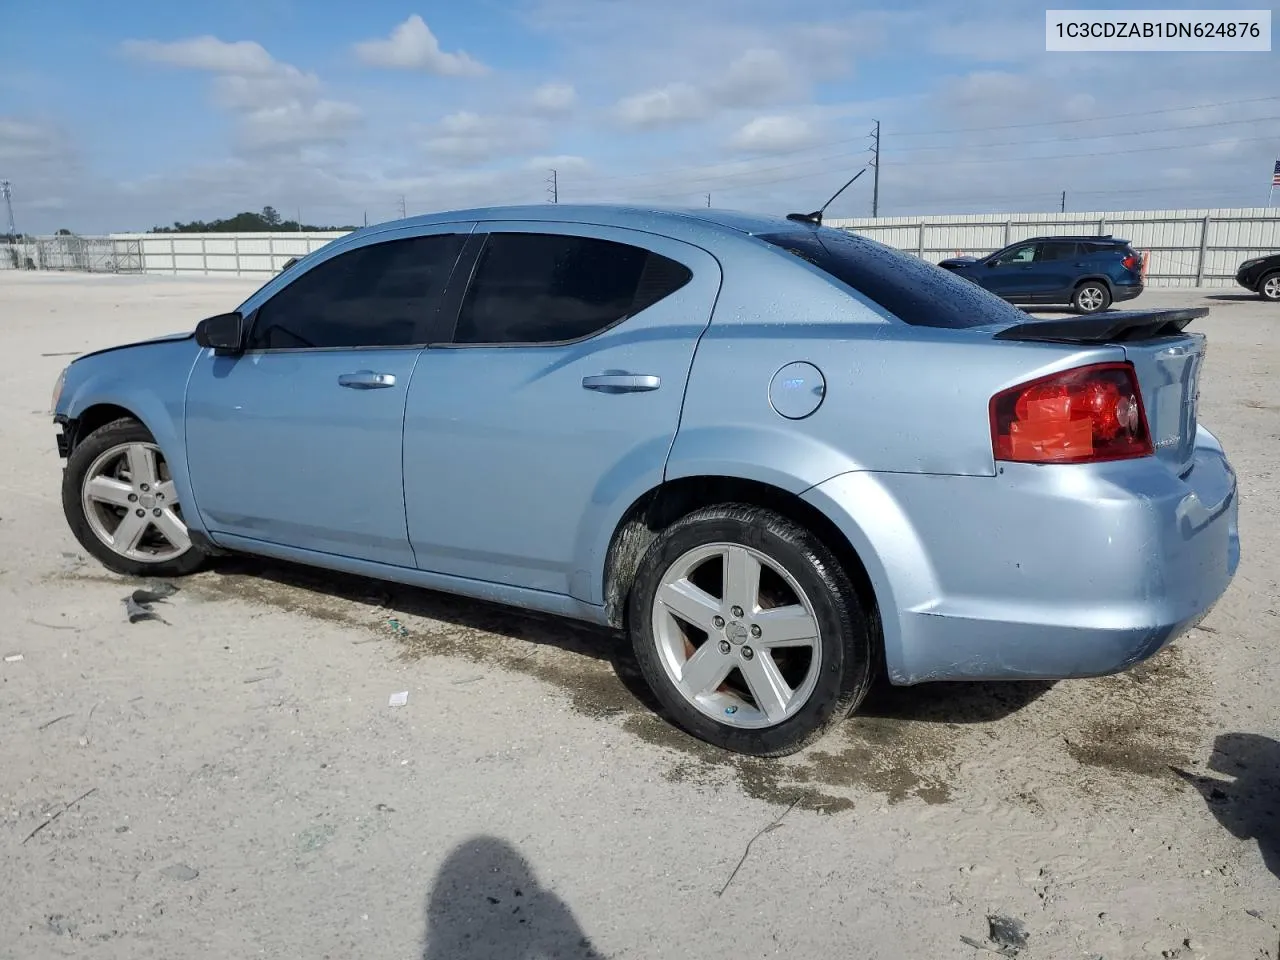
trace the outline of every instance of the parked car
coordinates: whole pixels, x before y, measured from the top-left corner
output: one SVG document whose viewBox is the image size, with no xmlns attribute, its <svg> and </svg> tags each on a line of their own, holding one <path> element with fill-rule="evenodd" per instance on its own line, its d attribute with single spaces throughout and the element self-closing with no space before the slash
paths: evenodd
<svg viewBox="0 0 1280 960">
<path fill-rule="evenodd" d="M 1026 304 L 1069 304 L 1079 313 L 1095 313 L 1106 309 L 1114 303 L 1135 299 L 1144 289 L 1142 256 L 1133 249 L 1128 241 L 1107 236 L 1090 237 L 1043 237 L 1020 241 L 982 258 L 958 257 L 941 261 L 940 266 L 976 283 L 1011 303 Z"/>
<path fill-rule="evenodd" d="M 187 575 L 219 551 L 238 551 L 392 580 L 623 629 L 665 714 L 693 735 L 730 750 L 771 757 L 797 750 L 859 705 L 877 669 L 894 683 L 1096 676 L 1121 671 L 1150 656 L 1206 614 L 1238 566 L 1236 478 L 1219 443 L 1195 416 L 1205 337 L 1182 329 L 1206 310 L 1132 312 L 1038 321 L 952 273 L 865 238 L 797 220 L 716 212 L 550 205 L 454 212 L 360 229 L 306 256 L 238 306 L 183 333 L 85 355 L 67 366 L 53 393 L 66 519 L 82 545 L 112 571 L 139 576 Z"/>
<path fill-rule="evenodd" d="M 1264 299 L 1271 301 L 1280 301 L 1280 252 L 1268 256 L 1250 259 L 1241 263 L 1236 276 L 1237 283 L 1246 288 L 1257 293 Z"/>
</svg>

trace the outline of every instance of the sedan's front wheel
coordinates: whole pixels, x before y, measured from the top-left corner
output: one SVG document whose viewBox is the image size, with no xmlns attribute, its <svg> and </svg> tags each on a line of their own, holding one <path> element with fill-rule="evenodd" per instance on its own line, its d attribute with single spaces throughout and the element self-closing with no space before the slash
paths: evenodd
<svg viewBox="0 0 1280 960">
<path fill-rule="evenodd" d="M 845 571 L 824 544 L 802 527 L 771 511 L 738 504 L 700 509 L 667 528 L 646 552 L 633 585 L 628 621 L 639 666 L 656 697 L 677 724 L 695 736 L 724 749 L 759 756 L 781 756 L 801 749 L 855 709 L 867 692 L 872 672 L 872 649 L 867 620 Z"/>
<path fill-rule="evenodd" d="M 85 549 L 112 571 L 132 576 L 180 576 L 193 572 L 203 563 L 206 554 L 191 542 L 167 461 L 148 430 L 136 420 L 122 418 L 97 429 L 76 446 L 68 459 L 62 490 L 64 512 L 74 535 Z"/>
<path fill-rule="evenodd" d="M 1280 272 L 1274 272 L 1264 277 L 1258 286 L 1258 292 L 1265 299 L 1271 301 L 1280 301 Z"/>
</svg>

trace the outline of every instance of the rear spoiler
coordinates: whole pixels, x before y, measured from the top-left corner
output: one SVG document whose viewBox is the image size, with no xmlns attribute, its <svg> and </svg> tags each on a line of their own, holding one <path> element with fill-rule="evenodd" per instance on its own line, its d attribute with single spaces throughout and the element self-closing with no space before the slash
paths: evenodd
<svg viewBox="0 0 1280 960">
<path fill-rule="evenodd" d="M 1179 334 L 1193 320 L 1206 316 L 1209 308 L 1161 309 L 1106 312 L 1081 317 L 1041 320 L 1031 320 L 1013 325 L 996 333 L 993 339 L 1021 341 L 1046 341 L 1070 343 L 1096 343 L 1136 341 Z"/>
</svg>

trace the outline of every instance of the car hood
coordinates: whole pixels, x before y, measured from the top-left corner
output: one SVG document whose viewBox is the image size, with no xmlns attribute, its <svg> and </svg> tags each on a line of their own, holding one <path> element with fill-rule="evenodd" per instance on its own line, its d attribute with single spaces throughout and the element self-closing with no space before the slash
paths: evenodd
<svg viewBox="0 0 1280 960">
<path fill-rule="evenodd" d="M 945 259 L 939 262 L 939 266 L 946 267 L 965 267 L 980 262 L 981 258 L 970 256 L 963 256 Z"/>
<path fill-rule="evenodd" d="M 75 361 L 116 351 L 153 344 L 186 340 L 194 338 L 194 331 L 187 331 L 168 334 L 134 342 L 115 345 L 83 354 L 75 358 Z"/>
</svg>

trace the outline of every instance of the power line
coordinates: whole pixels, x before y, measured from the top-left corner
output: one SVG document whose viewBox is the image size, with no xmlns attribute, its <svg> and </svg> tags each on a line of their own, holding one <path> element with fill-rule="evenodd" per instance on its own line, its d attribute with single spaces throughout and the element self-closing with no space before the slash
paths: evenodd
<svg viewBox="0 0 1280 960">
<path fill-rule="evenodd" d="M 1278 101 L 1280 95 L 1175 108 L 1106 115 L 1097 117 L 1048 121 L 988 127 L 955 128 L 947 130 L 895 132 L 895 136 L 921 136 L 979 132 L 1093 122 L 1155 115 L 1239 104 Z M 1247 123 L 1265 122 L 1279 118 L 1273 117 L 1252 117 L 1202 124 L 1190 124 L 1137 131 L 1123 131 L 1062 138 L 1057 137 L 1028 141 L 1010 141 L 992 145 L 1008 146 L 1049 142 L 1097 139 L 1206 128 Z M 704 164 L 659 168 L 652 171 L 628 174 L 594 176 L 590 174 L 582 174 L 583 181 L 597 182 L 652 177 L 665 177 L 678 172 L 704 170 L 722 167 L 726 163 Z M 736 163 L 747 163 L 831 148 L 838 145 L 864 141 L 865 137 L 857 136 L 768 153 L 729 162 Z M 904 148 L 904 151 L 948 149 L 948 146 Z M 839 156 L 849 156 L 859 151 L 849 151 Z"/>
</svg>

